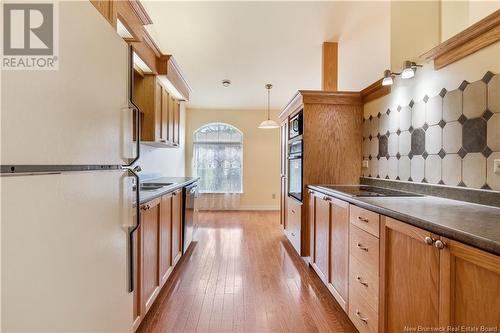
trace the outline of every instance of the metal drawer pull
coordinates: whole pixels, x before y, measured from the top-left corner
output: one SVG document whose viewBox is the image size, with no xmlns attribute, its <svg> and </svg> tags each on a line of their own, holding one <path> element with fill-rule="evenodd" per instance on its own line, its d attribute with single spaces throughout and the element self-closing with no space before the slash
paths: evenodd
<svg viewBox="0 0 500 333">
<path fill-rule="evenodd" d="M 362 222 L 367 223 L 369 223 L 369 220 L 366 218 L 359 216 L 358 215 L 357 219 Z"/>
<path fill-rule="evenodd" d="M 323 200 L 327 201 L 331 201 L 331 198 L 326 196 L 325 197 L 324 195 Z"/>
<path fill-rule="evenodd" d="M 357 243 L 357 248 L 358 248 L 364 251 L 368 252 L 368 247 L 366 247 L 359 243 Z"/>
<path fill-rule="evenodd" d="M 434 241 L 431 237 L 428 236 L 424 238 L 424 242 L 428 245 L 433 245 Z"/>
<path fill-rule="evenodd" d="M 434 243 L 434 245 L 437 249 L 441 250 L 445 248 L 446 247 L 446 243 L 440 240 L 436 240 Z"/>
<path fill-rule="evenodd" d="M 149 210 L 150 209 L 150 205 L 144 205 L 140 208 L 143 210 Z"/>
<path fill-rule="evenodd" d="M 369 322 L 368 321 L 368 318 L 366 318 L 362 317 L 360 312 L 358 311 L 360 310 L 356 310 L 356 315 L 359 319 L 365 323 Z"/>
<path fill-rule="evenodd" d="M 357 276 L 356 279 L 358 282 L 366 287 L 368 287 L 368 283 L 362 281 L 362 280 L 360 276 Z"/>
</svg>

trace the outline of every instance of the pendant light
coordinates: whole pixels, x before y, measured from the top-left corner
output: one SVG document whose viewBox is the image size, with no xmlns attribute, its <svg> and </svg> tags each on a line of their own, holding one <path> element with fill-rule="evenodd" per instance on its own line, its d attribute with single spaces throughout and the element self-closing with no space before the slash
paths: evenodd
<svg viewBox="0 0 500 333">
<path fill-rule="evenodd" d="M 268 97 L 267 110 L 267 116 L 268 114 L 267 120 L 263 121 L 258 127 L 260 129 L 271 129 L 280 128 L 279 124 L 275 121 L 270 119 L 270 89 L 272 88 L 272 84 L 266 84 L 265 87 L 267 90 Z"/>
</svg>

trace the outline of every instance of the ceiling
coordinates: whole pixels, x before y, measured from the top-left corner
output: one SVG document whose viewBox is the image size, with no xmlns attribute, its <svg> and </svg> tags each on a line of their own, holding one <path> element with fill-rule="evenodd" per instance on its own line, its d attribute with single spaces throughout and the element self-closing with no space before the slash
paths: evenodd
<svg viewBox="0 0 500 333">
<path fill-rule="evenodd" d="M 146 27 L 164 54 L 173 54 L 194 90 L 189 103 L 189 108 L 230 109 L 261 109 L 267 107 L 266 83 L 272 83 L 274 87 L 271 92 L 271 109 L 280 109 L 287 103 L 298 89 L 321 89 L 321 50 L 323 41 L 337 41 L 341 35 L 344 24 L 354 12 L 357 19 L 370 12 L 371 6 L 364 6 L 358 2 L 189 2 L 142 1 L 154 24 Z M 232 83 L 228 88 L 222 86 L 222 79 L 230 79 Z"/>
</svg>

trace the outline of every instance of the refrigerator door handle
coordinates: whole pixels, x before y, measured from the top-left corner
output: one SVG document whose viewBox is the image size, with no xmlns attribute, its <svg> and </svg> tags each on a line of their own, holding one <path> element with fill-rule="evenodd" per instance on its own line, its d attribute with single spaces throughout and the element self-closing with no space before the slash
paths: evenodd
<svg viewBox="0 0 500 333">
<path fill-rule="evenodd" d="M 141 123 L 140 110 L 138 106 L 134 103 L 133 98 L 134 84 L 133 80 L 134 76 L 133 53 L 133 48 L 130 44 L 129 49 L 128 74 L 128 99 L 129 109 L 134 113 L 135 121 L 135 132 L 136 156 L 127 164 L 123 167 L 129 167 L 139 160 L 140 156 L 140 151 Z"/>
<path fill-rule="evenodd" d="M 140 199 L 139 190 L 138 192 L 139 177 L 136 171 L 140 170 L 139 165 L 134 168 L 126 168 L 135 178 L 136 186 L 135 197 L 136 223 L 134 227 L 129 227 L 128 231 L 129 253 L 129 292 L 134 292 L 134 267 L 135 269 L 134 260 L 134 233 L 140 226 L 141 221 L 140 214 L 140 205 L 139 203 Z"/>
</svg>

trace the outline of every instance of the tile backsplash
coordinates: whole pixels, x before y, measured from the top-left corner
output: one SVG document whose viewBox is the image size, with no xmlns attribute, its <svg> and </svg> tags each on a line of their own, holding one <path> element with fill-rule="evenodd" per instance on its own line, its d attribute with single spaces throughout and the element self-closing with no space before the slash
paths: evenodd
<svg viewBox="0 0 500 333">
<path fill-rule="evenodd" d="M 377 115 L 364 119 L 363 128 L 363 159 L 369 160 L 369 167 L 362 170 L 363 177 L 376 178 L 492 190 L 500 190 L 500 175 L 493 172 L 493 161 L 500 158 L 500 75 L 487 72 L 482 79 L 474 82 L 463 81 L 457 89 L 450 91 L 444 89 L 436 96 L 425 96 L 419 101 L 410 100 L 407 105 L 400 105 L 392 109 L 380 110 Z"/>
</svg>

